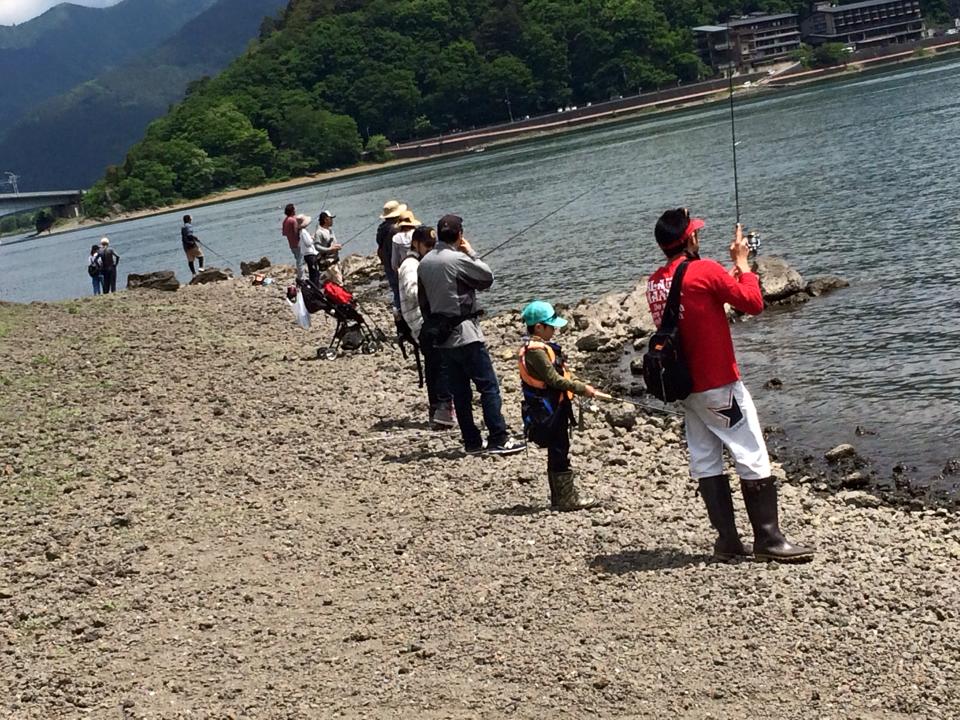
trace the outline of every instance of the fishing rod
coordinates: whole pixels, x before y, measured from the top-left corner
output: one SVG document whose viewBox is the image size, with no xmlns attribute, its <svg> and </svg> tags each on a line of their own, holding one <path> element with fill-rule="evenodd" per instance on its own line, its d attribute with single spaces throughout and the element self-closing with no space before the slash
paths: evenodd
<svg viewBox="0 0 960 720">
<path fill-rule="evenodd" d="M 221 259 L 229 265 L 231 261 L 219 253 L 211 247 L 205 243 L 197 239 L 198 244 L 199 244 L 206 249 L 211 251 L 213 254 Z"/>
<path fill-rule="evenodd" d="M 371 228 L 375 224 L 379 221 L 374 219 L 374 221 L 365 226 L 359 231 L 353 235 L 351 237 L 341 244 L 341 249 L 349 243 Z"/>
<path fill-rule="evenodd" d="M 537 225 L 541 223 L 558 212 L 581 198 L 591 191 L 594 188 L 589 188 L 575 197 L 569 200 L 508 238 L 504 241 L 490 250 L 481 255 L 479 259 L 484 259 L 494 252 L 498 250 Z"/>
<path fill-rule="evenodd" d="M 627 398 L 618 397 L 599 391 L 593 396 L 599 399 L 625 403 L 649 410 L 675 416 L 682 417 L 684 414 L 666 408 L 662 408 L 647 404 Z"/>
<path fill-rule="evenodd" d="M 734 86 L 733 77 L 734 71 L 732 50 L 731 52 L 728 76 L 729 82 L 729 101 L 733 164 L 734 181 L 736 216 L 736 221 L 739 225 L 741 217 L 739 199 L 736 132 L 734 106 Z M 730 28 L 728 23 L 727 27 L 728 45 L 730 45 Z"/>
<path fill-rule="evenodd" d="M 326 208 L 326 202 L 329 196 L 330 191 L 332 187 L 331 183 L 327 188 L 324 196 L 321 202 L 318 212 L 318 217 L 320 212 L 323 212 Z"/>
</svg>

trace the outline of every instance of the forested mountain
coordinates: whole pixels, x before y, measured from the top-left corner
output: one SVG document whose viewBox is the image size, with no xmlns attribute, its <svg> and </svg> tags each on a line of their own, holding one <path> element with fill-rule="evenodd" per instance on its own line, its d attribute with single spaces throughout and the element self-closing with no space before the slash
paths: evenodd
<svg viewBox="0 0 960 720">
<path fill-rule="evenodd" d="M 87 194 L 87 211 L 96 216 L 117 207 L 134 208 L 152 206 L 237 185 L 243 186 L 358 162 L 364 140 L 377 144 L 379 134 L 398 142 L 420 135 L 480 125 L 575 104 L 699 78 L 707 71 L 694 52 L 691 27 L 750 11 L 795 11 L 808 5 L 795 0 L 386 0 L 293 0 L 276 23 L 263 26 L 262 39 L 219 76 L 192 86 L 188 97 L 167 115 L 149 125 L 145 138 Z"/>
<path fill-rule="evenodd" d="M 216 4 L 190 21 L 165 42 L 133 60 L 42 104 L 9 130 L 0 143 L 0 166 L 18 168 L 21 189 L 87 188 L 100 177 L 107 165 L 122 161 L 127 150 L 142 136 L 149 122 L 165 113 L 171 105 L 182 98 L 190 82 L 221 70 L 237 57 L 256 35 L 265 16 L 276 14 L 288 0 L 216 0 Z"/>
<path fill-rule="evenodd" d="M 25 112 L 46 99 L 57 95 L 154 46 L 213 4 L 214 0 L 125 0 L 109 8 L 90 8 L 65 3 L 52 8 L 42 15 L 20 25 L 0 27 L 0 74 L 2 78 L 0 110 L 0 136 Z"/>
</svg>

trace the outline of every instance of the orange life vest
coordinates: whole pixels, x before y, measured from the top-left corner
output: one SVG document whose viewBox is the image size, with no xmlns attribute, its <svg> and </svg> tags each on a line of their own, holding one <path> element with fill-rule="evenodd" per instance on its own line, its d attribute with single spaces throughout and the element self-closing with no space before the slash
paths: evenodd
<svg viewBox="0 0 960 720">
<path fill-rule="evenodd" d="M 531 337 L 520 350 L 518 363 L 521 381 L 525 389 L 536 390 L 538 395 L 552 390 L 546 383 L 532 375 L 526 367 L 525 356 L 529 350 L 543 350 L 546 354 L 548 359 L 560 375 L 566 379 L 572 379 L 572 376 L 562 358 L 550 344 Z M 565 392 L 559 391 L 554 391 L 559 393 L 562 399 L 564 394 L 569 399 L 574 398 L 574 393 L 570 391 Z"/>
</svg>

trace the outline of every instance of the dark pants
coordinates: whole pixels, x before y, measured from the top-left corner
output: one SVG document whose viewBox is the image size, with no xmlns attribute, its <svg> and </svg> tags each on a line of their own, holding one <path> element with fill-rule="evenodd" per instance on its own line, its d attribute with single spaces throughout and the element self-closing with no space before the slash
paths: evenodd
<svg viewBox="0 0 960 720">
<path fill-rule="evenodd" d="M 420 346 L 423 361 L 424 377 L 427 390 L 429 405 L 432 412 L 442 403 L 447 403 L 452 399 L 443 356 L 439 350 L 429 345 Z"/>
<path fill-rule="evenodd" d="M 308 276 L 311 283 L 318 288 L 320 287 L 320 277 L 321 273 L 319 267 L 318 260 L 318 256 L 310 254 L 311 255 L 304 255 L 303 259 L 307 266 L 308 270 Z"/>
<path fill-rule="evenodd" d="M 570 470 L 569 454 L 570 448 L 570 427 L 567 413 L 563 413 L 564 417 L 563 422 L 554 422 L 551 428 L 548 449 L 548 472 L 565 472 Z"/>
<path fill-rule="evenodd" d="M 482 443 L 482 436 L 473 418 L 471 381 L 480 394 L 484 421 L 489 434 L 488 445 L 493 446 L 503 444 L 508 438 L 506 425 L 501 412 L 501 399 L 498 382 L 485 344 L 478 341 L 467 345 L 441 350 L 442 356 L 464 444 L 467 449 L 478 448 Z"/>
<path fill-rule="evenodd" d="M 104 268 L 101 275 L 102 291 L 104 294 L 114 292 L 116 292 L 116 279 L 117 271 L 115 267 L 113 268 Z"/>
</svg>

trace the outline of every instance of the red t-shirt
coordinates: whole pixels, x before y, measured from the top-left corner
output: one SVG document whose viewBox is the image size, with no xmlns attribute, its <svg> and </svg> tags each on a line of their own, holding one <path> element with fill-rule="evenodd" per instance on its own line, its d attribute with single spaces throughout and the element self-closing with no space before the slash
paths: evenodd
<svg viewBox="0 0 960 720">
<path fill-rule="evenodd" d="M 295 216 L 288 216 L 283 220 L 282 229 L 282 233 L 287 239 L 291 249 L 295 249 L 299 247 L 299 233 L 298 222 Z"/>
<path fill-rule="evenodd" d="M 764 306 L 758 278 L 754 273 L 745 273 L 734 279 L 723 266 L 712 260 L 695 260 L 688 265 L 682 283 L 680 303 L 680 325 L 681 341 L 693 382 L 692 392 L 699 392 L 726 385 L 740 378 L 724 304 L 729 304 L 738 310 L 753 315 L 759 314 Z M 648 281 L 646 295 L 655 325 L 660 326 L 674 272 L 685 256 L 681 255 L 653 273 Z"/>
</svg>

